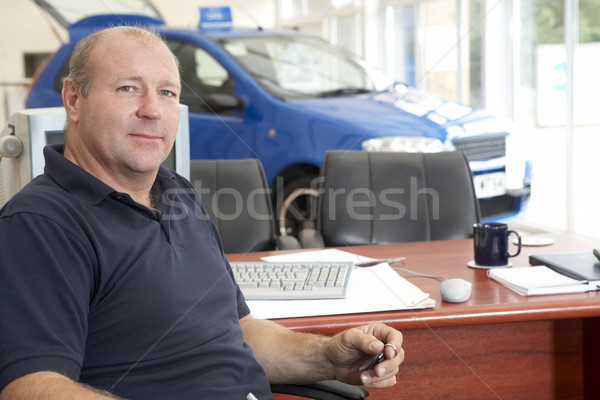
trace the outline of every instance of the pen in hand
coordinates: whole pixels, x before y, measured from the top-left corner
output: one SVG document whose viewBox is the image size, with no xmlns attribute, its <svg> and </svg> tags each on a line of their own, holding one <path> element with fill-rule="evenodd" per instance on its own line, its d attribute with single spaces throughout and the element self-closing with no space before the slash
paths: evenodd
<svg viewBox="0 0 600 400">
<path fill-rule="evenodd" d="M 390 347 L 394 349 L 395 353 L 394 358 L 398 353 L 397 348 L 392 344 L 388 343 L 384 345 L 384 350 L 380 352 L 380 353 L 370 358 L 359 367 L 359 372 L 363 372 L 364 371 L 372 368 L 376 365 L 386 360 L 387 358 L 385 355 L 384 351 L 385 351 L 385 347 Z"/>
<path fill-rule="evenodd" d="M 370 369 L 376 365 L 377 364 L 382 362 L 387 359 L 386 358 L 383 351 L 382 352 L 370 358 L 364 363 L 359 367 L 359 372 L 362 372 L 366 370 Z"/>
</svg>

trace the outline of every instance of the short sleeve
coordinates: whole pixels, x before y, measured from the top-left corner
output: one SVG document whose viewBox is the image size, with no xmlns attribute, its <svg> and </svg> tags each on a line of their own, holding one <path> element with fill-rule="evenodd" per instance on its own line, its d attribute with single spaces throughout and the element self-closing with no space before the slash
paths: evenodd
<svg viewBox="0 0 600 400">
<path fill-rule="evenodd" d="M 88 309 L 94 281 L 89 251 L 82 240 L 47 217 L 30 213 L 18 213 L 0 218 L 0 322 L 0 388 L 20 376 L 42 370 L 49 370 L 61 373 L 73 379 L 78 378 L 85 348 Z"/>
</svg>

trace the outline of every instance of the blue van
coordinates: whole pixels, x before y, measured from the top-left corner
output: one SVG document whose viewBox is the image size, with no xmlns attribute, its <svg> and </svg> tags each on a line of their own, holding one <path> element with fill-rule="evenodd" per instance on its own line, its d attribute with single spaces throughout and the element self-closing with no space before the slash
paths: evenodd
<svg viewBox="0 0 600 400">
<path fill-rule="evenodd" d="M 279 205 L 302 188 L 308 187 L 318 173 L 325 151 L 333 149 L 348 149 L 370 151 L 432 151 L 463 150 L 469 160 L 484 220 L 506 219 L 522 211 L 530 194 L 530 162 L 511 156 L 509 142 L 514 135 L 509 123 L 482 110 L 439 99 L 402 84 L 369 67 L 363 61 L 319 38 L 295 31 L 234 28 L 217 20 L 214 26 L 201 21 L 197 29 L 182 29 L 166 26 L 158 11 L 147 1 L 127 2 L 111 2 L 111 15 L 82 6 L 82 12 L 69 8 L 68 13 L 63 13 L 58 0 L 34 0 L 69 30 L 69 39 L 38 71 L 26 102 L 26 108 L 60 106 L 62 81 L 67 74 L 69 57 L 77 41 L 98 28 L 123 24 L 134 24 L 154 27 L 163 35 L 180 61 L 182 81 L 181 102 L 189 106 L 191 159 L 259 158 Z M 204 9 L 204 14 L 213 17 L 220 14 L 230 21 L 230 14 L 226 8 Z"/>
</svg>

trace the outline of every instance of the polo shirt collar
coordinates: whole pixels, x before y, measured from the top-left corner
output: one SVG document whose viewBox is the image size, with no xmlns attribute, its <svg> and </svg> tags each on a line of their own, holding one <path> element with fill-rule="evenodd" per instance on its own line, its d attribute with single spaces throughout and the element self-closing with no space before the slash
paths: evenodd
<svg viewBox="0 0 600 400">
<path fill-rule="evenodd" d="M 70 161 L 63 156 L 64 150 L 64 145 L 49 145 L 44 148 L 45 165 L 44 172 L 50 178 L 60 187 L 91 205 L 95 205 L 99 203 L 109 196 L 118 193 L 117 191 L 86 171 Z M 157 178 L 163 185 L 172 179 L 165 174 L 165 169 L 161 168 Z"/>
</svg>

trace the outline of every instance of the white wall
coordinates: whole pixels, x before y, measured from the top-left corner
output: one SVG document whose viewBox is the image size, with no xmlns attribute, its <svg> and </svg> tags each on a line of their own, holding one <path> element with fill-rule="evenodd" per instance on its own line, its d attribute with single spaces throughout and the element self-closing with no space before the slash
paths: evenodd
<svg viewBox="0 0 600 400">
<path fill-rule="evenodd" d="M 59 46 L 61 42 L 53 33 L 50 26 L 52 26 L 32 0 L 0 0 L 0 126 L 2 126 L 8 117 L 14 112 L 24 107 L 24 100 L 27 90 L 27 81 L 24 80 L 25 76 L 24 53 L 50 53 Z"/>
<path fill-rule="evenodd" d="M 51 52 L 59 46 L 60 42 L 53 33 L 49 21 L 32 0 L 0 0 L 0 82 L 20 80 L 25 76 L 23 53 L 38 53 Z M 64 40 L 64 32 L 60 28 L 60 33 Z"/>
</svg>

